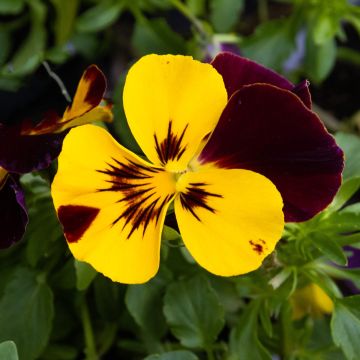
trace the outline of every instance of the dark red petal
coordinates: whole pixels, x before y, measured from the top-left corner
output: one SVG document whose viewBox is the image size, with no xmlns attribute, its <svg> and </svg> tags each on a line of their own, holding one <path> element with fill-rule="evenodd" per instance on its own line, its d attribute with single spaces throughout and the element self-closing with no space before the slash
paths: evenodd
<svg viewBox="0 0 360 360">
<path fill-rule="evenodd" d="M 280 75 L 273 71 L 255 62 L 248 59 L 229 52 L 223 52 L 216 56 L 211 63 L 222 76 L 230 99 L 232 94 L 243 86 L 258 83 L 265 83 L 277 86 L 283 89 L 292 91 L 298 95 L 307 107 L 311 108 L 311 97 L 308 89 L 309 83 L 305 81 L 296 86 Z"/>
<path fill-rule="evenodd" d="M 86 70 L 83 75 L 83 80 L 90 83 L 85 96 L 84 101 L 90 104 L 94 107 L 98 105 L 101 101 L 104 95 L 106 88 L 106 79 L 104 75 L 100 69 L 95 65 L 90 65 Z"/>
<path fill-rule="evenodd" d="M 89 227 L 99 213 L 100 209 L 86 206 L 74 205 L 70 205 L 66 206 L 60 206 L 58 210 L 58 216 L 64 230 L 64 233 L 68 242 L 77 242 L 82 236 Z"/>
<path fill-rule="evenodd" d="M 99 68 L 95 65 L 90 65 L 85 71 L 80 80 L 72 103 L 67 109 L 64 116 L 66 116 L 68 119 L 78 117 L 93 109 L 95 107 L 99 105 L 103 98 L 107 85 L 105 76 Z"/>
<path fill-rule="evenodd" d="M 341 172 L 343 168 L 343 152 L 336 144 L 334 139 L 327 131 L 316 114 L 305 107 L 298 97 L 291 92 L 271 85 L 263 84 L 256 84 L 244 87 L 234 94 L 226 107 L 212 136 L 200 155 L 200 162 L 216 162 L 218 166 L 225 168 L 235 168 L 248 169 L 263 174 L 275 184 L 283 197 L 285 217 L 286 221 L 303 221 L 310 218 L 323 209 L 331 202 L 341 183 Z"/>
<path fill-rule="evenodd" d="M 26 210 L 24 193 L 15 174 L 13 178 L 10 174 L 0 191 L 0 248 L 3 249 L 8 247 L 21 240 L 26 228 L 28 221 L 28 215 Z"/>
<path fill-rule="evenodd" d="M 8 171 L 20 174 L 40 170 L 49 166 L 52 160 L 58 156 L 61 150 L 63 139 L 67 133 L 36 135 L 21 135 L 20 128 L 19 126 L 12 126 L 10 127 L 0 126 L 0 166 L 4 168 Z"/>
</svg>

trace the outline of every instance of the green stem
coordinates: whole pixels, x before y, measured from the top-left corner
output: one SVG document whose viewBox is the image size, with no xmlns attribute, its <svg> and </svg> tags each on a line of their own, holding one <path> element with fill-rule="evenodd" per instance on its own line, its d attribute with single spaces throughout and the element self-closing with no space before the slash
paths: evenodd
<svg viewBox="0 0 360 360">
<path fill-rule="evenodd" d="M 84 297 L 81 306 L 81 317 L 84 335 L 85 341 L 85 350 L 86 360 L 98 360 L 99 358 L 97 354 L 94 337 L 91 321 L 88 307 L 87 305 L 85 295 Z"/>
<path fill-rule="evenodd" d="M 49 75 L 49 76 L 53 78 L 60 88 L 63 95 L 68 102 L 71 103 L 71 98 L 63 82 L 59 76 L 54 72 L 51 70 L 50 66 L 47 61 L 43 61 L 42 63 L 44 67 Z"/>
<path fill-rule="evenodd" d="M 206 349 L 207 359 L 210 360 L 215 360 L 215 356 L 213 350 L 213 349 L 211 346 Z"/>
</svg>

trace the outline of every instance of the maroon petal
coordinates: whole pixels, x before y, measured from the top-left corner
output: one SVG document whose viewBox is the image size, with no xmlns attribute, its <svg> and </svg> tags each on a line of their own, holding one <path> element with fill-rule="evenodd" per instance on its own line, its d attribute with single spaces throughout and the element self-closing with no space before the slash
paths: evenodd
<svg viewBox="0 0 360 360">
<path fill-rule="evenodd" d="M 0 190 L 0 229 L 1 234 L 0 239 L 0 248 L 3 249 L 8 247 L 21 240 L 28 222 L 28 215 L 26 210 L 24 193 L 16 176 L 9 175 L 4 185 Z"/>
<path fill-rule="evenodd" d="M 199 157 L 200 163 L 215 162 L 219 167 L 248 169 L 263 174 L 275 184 L 283 197 L 285 217 L 286 221 L 304 221 L 312 217 L 327 206 L 336 194 L 341 182 L 341 173 L 343 166 L 343 152 L 336 144 L 334 139 L 327 131 L 316 114 L 305 107 L 298 97 L 291 92 L 271 85 L 263 84 L 254 84 L 242 88 L 233 95 L 224 111 L 214 132 Z"/>
<path fill-rule="evenodd" d="M 309 83 L 305 81 L 296 86 L 280 75 L 273 71 L 255 62 L 248 59 L 229 52 L 223 52 L 216 56 L 211 63 L 222 76 L 230 99 L 232 94 L 243 86 L 258 83 L 265 83 L 277 86 L 283 89 L 292 91 L 297 94 L 308 108 L 311 108 L 311 96 L 308 89 Z"/>
<path fill-rule="evenodd" d="M 8 171 L 20 174 L 40 170 L 49 166 L 52 160 L 58 156 L 61 150 L 63 138 L 66 134 L 65 132 L 56 134 L 32 135 L 21 135 L 20 127 L 18 126 L 5 127 L 0 125 L 0 166 L 4 168 Z"/>
</svg>

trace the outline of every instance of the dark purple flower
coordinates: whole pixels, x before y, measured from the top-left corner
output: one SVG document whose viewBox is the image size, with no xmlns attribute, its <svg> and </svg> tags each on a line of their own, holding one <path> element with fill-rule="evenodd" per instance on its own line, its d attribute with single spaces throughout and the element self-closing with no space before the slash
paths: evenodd
<svg viewBox="0 0 360 360">
<path fill-rule="evenodd" d="M 211 43 L 206 46 L 204 58 L 204 62 L 211 62 L 213 58 L 219 54 L 220 53 L 225 52 L 232 53 L 236 55 L 241 55 L 239 47 L 234 43 L 218 42 L 214 43 Z"/>
<path fill-rule="evenodd" d="M 28 217 L 25 204 L 24 193 L 20 185 L 18 177 L 7 174 L 2 171 L 3 177 L 0 186 L 0 201 L 1 205 L 0 210 L 0 224 L 1 230 L 0 245 L 0 249 L 6 248 L 17 242 L 22 236 L 25 230 L 28 221 Z"/>
<path fill-rule="evenodd" d="M 71 105 L 67 107 L 62 117 L 51 111 L 44 114 L 42 121 L 35 125 L 27 118 L 19 124 L 8 126 L 0 123 L 0 185 L 1 213 L 0 224 L 2 234 L 0 238 L 0 248 L 6 248 L 20 240 L 24 233 L 28 221 L 28 217 L 25 204 L 24 194 L 19 182 L 19 175 L 47 168 L 50 164 L 60 153 L 63 140 L 69 128 L 95 121 L 112 121 L 112 115 L 110 107 L 100 105 L 106 89 L 106 82 L 104 74 L 93 64 L 83 74 Z"/>
<path fill-rule="evenodd" d="M 283 197 L 285 221 L 306 221 L 322 210 L 331 202 L 341 183 L 341 174 L 343 167 L 343 152 L 337 145 L 334 139 L 327 131 L 317 115 L 311 111 L 311 99 L 307 82 L 303 82 L 297 86 L 274 72 L 252 61 L 230 53 L 222 53 L 213 60 L 212 64 L 223 77 L 229 97 L 229 101 L 215 129 L 199 157 L 201 163 L 213 162 L 219 167 L 248 169 L 264 175 L 274 183 Z"/>
</svg>

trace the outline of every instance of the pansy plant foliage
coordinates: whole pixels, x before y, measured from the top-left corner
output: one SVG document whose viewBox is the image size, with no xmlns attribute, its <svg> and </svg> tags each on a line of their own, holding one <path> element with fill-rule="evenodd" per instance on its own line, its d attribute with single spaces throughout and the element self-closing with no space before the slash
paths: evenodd
<svg viewBox="0 0 360 360">
<path fill-rule="evenodd" d="M 239 275 L 257 269 L 265 257 L 272 252 L 282 233 L 285 221 L 303 221 L 310 218 L 327 206 L 334 196 L 340 184 L 343 165 L 343 154 L 312 109 L 307 81 L 295 86 L 277 74 L 253 62 L 229 53 L 221 53 L 209 64 L 200 63 L 187 56 L 149 55 L 142 58 L 131 68 L 127 76 L 123 96 L 125 113 L 131 130 L 148 160 L 142 158 L 122 147 L 104 129 L 89 124 L 72 129 L 66 137 L 59 159 L 59 167 L 52 186 L 53 199 L 70 248 L 76 258 L 87 262 L 112 280 L 125 283 L 144 283 L 155 275 L 159 266 L 161 231 L 169 204 L 173 201 L 178 226 L 187 249 L 201 266 L 215 274 L 223 276 Z"/>
<path fill-rule="evenodd" d="M 52 110 L 46 112 L 39 123 L 35 124 L 29 119 L 24 119 L 14 125 L 0 124 L 0 200 L 1 204 L 0 213 L 0 225 L 1 229 L 0 248 L 7 248 L 21 239 L 24 233 L 28 220 L 24 193 L 19 181 L 19 175 L 47 168 L 60 153 L 63 140 L 69 128 L 95 121 L 112 121 L 113 116 L 110 105 L 101 105 L 106 88 L 106 80 L 104 75 L 98 67 L 91 65 L 84 73 L 79 82 L 73 101 L 65 110 L 64 114 L 60 116 Z"/>
</svg>

